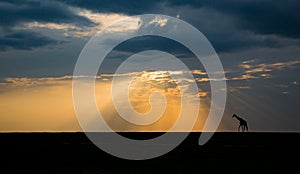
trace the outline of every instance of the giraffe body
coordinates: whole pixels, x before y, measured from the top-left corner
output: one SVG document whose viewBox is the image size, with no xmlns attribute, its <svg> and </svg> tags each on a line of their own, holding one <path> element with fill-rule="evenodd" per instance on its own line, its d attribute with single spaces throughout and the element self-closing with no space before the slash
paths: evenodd
<svg viewBox="0 0 300 174">
<path fill-rule="evenodd" d="M 248 128 L 247 121 L 240 117 L 235 114 L 234 113 L 232 117 L 237 119 L 239 121 L 239 125 L 238 129 L 239 133 L 241 128 L 242 133 L 243 132 L 247 131 L 248 133 Z"/>
</svg>

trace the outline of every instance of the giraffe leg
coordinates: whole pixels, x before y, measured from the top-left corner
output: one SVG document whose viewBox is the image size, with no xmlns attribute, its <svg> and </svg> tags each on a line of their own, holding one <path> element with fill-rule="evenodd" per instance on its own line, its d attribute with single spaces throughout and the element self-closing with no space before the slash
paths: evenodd
<svg viewBox="0 0 300 174">
<path fill-rule="evenodd" d="M 238 130 L 239 133 L 240 131 L 241 125 L 239 125 Z"/>
</svg>

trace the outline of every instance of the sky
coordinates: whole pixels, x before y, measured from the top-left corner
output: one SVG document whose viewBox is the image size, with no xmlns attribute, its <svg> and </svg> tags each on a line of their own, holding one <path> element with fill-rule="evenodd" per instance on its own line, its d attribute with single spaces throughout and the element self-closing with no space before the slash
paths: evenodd
<svg viewBox="0 0 300 174">
<path fill-rule="evenodd" d="M 46 132 L 82 131 L 74 111 L 72 96 L 72 86 L 73 72 L 78 58 L 82 50 L 93 35 L 111 25 L 115 21 L 134 15 L 151 14 L 161 14 L 171 16 L 185 21 L 197 28 L 210 42 L 222 62 L 226 78 L 227 88 L 227 101 L 223 117 L 219 127 L 217 131 L 237 131 L 238 121 L 231 117 L 234 112 L 248 121 L 249 131 L 293 132 L 300 132 L 300 114 L 300 31 L 300 3 L 296 0 L 281 1 L 261 0 L 195 1 L 166 0 L 152 1 L 144 0 L 138 1 L 130 0 L 126 1 L 118 0 L 113 1 L 105 0 L 100 1 L 88 0 L 84 1 L 70 0 L 12 0 L 8 1 L 2 0 L 0 6 L 0 132 L 24 131 L 29 132 Z M 210 106 L 211 91 L 208 77 L 203 66 L 188 49 L 173 41 L 165 38 L 145 36 L 128 40 L 119 45 L 111 51 L 101 66 L 96 78 L 95 89 L 96 99 L 99 109 L 111 127 L 118 131 L 167 131 L 176 120 L 179 111 L 180 101 L 178 88 L 170 78 L 170 74 L 176 75 L 188 87 L 191 83 L 182 77 L 187 73 L 191 73 L 194 77 L 197 84 L 200 103 L 199 115 L 193 130 L 201 131 L 205 122 Z M 110 95 L 112 80 L 115 76 L 119 83 L 133 77 L 129 94 L 130 102 L 136 111 L 145 113 L 151 109 L 148 99 L 152 92 L 158 91 L 165 95 L 168 103 L 161 119 L 155 123 L 147 126 L 140 126 L 132 125 L 121 119 L 114 106 Z M 146 50 L 158 50 L 167 52 L 175 56 L 189 67 L 190 71 L 176 70 L 165 70 L 115 73 L 116 68 L 128 57 Z M 156 21 L 156 27 L 163 27 L 167 21 Z M 144 62 L 151 62 L 153 58 L 149 56 Z M 191 37 L 190 33 L 186 33 L 186 37 Z M 163 56 L 159 58 L 163 61 Z"/>
</svg>

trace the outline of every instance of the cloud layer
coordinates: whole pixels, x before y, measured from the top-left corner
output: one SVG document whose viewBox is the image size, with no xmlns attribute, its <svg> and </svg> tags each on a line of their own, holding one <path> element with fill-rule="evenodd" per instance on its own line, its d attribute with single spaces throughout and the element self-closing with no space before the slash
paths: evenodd
<svg viewBox="0 0 300 174">
<path fill-rule="evenodd" d="M 175 17 L 178 16 L 200 29 L 209 39 L 219 52 L 226 52 L 241 49 L 248 49 L 252 47 L 283 47 L 289 44 L 295 44 L 294 41 L 299 39 L 300 22 L 299 21 L 300 13 L 298 12 L 299 4 L 296 0 L 291 0 L 288 4 L 284 2 L 275 2 L 266 0 L 260 1 L 238 1 L 232 0 L 224 2 L 220 1 L 213 2 L 209 1 L 170 1 L 166 0 L 152 1 L 125 1 L 118 0 L 113 2 L 106 0 L 100 2 L 91 0 L 85 1 L 68 0 L 56 1 L 23 1 L 16 0 L 12 1 L 2 1 L 0 4 L 0 14 L 6 18 L 1 18 L 0 23 L 2 42 L 2 51 L 10 48 L 19 49 L 29 49 L 36 47 L 44 46 L 48 44 L 59 44 L 64 42 L 51 42 L 52 38 L 46 38 L 50 36 L 39 36 L 43 34 L 36 31 L 31 33 L 31 37 L 33 37 L 35 42 L 26 47 L 28 39 L 20 37 L 19 44 L 4 41 L 11 39 L 7 36 L 14 34 L 41 27 L 45 28 L 63 30 L 62 32 L 71 37 L 83 37 L 90 36 L 107 24 L 103 23 L 103 17 L 106 16 L 110 22 L 127 15 L 133 15 L 150 13 L 154 13 L 170 15 Z M 111 18 L 110 14 L 118 14 Z M 23 47 L 14 45 L 19 45 L 23 43 Z M 41 43 L 37 42 L 40 38 Z M 37 34 L 36 38 L 34 34 Z"/>
</svg>

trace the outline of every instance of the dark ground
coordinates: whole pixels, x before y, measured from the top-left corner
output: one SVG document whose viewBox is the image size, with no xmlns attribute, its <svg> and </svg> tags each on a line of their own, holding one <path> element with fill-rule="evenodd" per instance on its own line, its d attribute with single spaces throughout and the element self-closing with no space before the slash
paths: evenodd
<svg viewBox="0 0 300 174">
<path fill-rule="evenodd" d="M 264 171 L 271 174 L 275 171 L 284 171 L 284 173 L 299 173 L 300 169 L 300 133 L 215 133 L 211 140 L 203 146 L 198 146 L 197 143 L 200 133 L 191 133 L 185 141 L 175 149 L 166 155 L 150 160 L 138 161 L 124 160 L 109 155 L 99 149 L 88 140 L 84 133 L 0 133 L 0 142 L 1 164 L 0 173 L 73 173 L 75 174 L 82 173 L 167 173 L 196 173 L 201 173 L 205 172 L 214 173 L 219 171 L 223 173 L 261 173 Z M 126 136 L 138 139 L 142 139 L 159 135 L 159 133 L 122 133 Z"/>
</svg>

